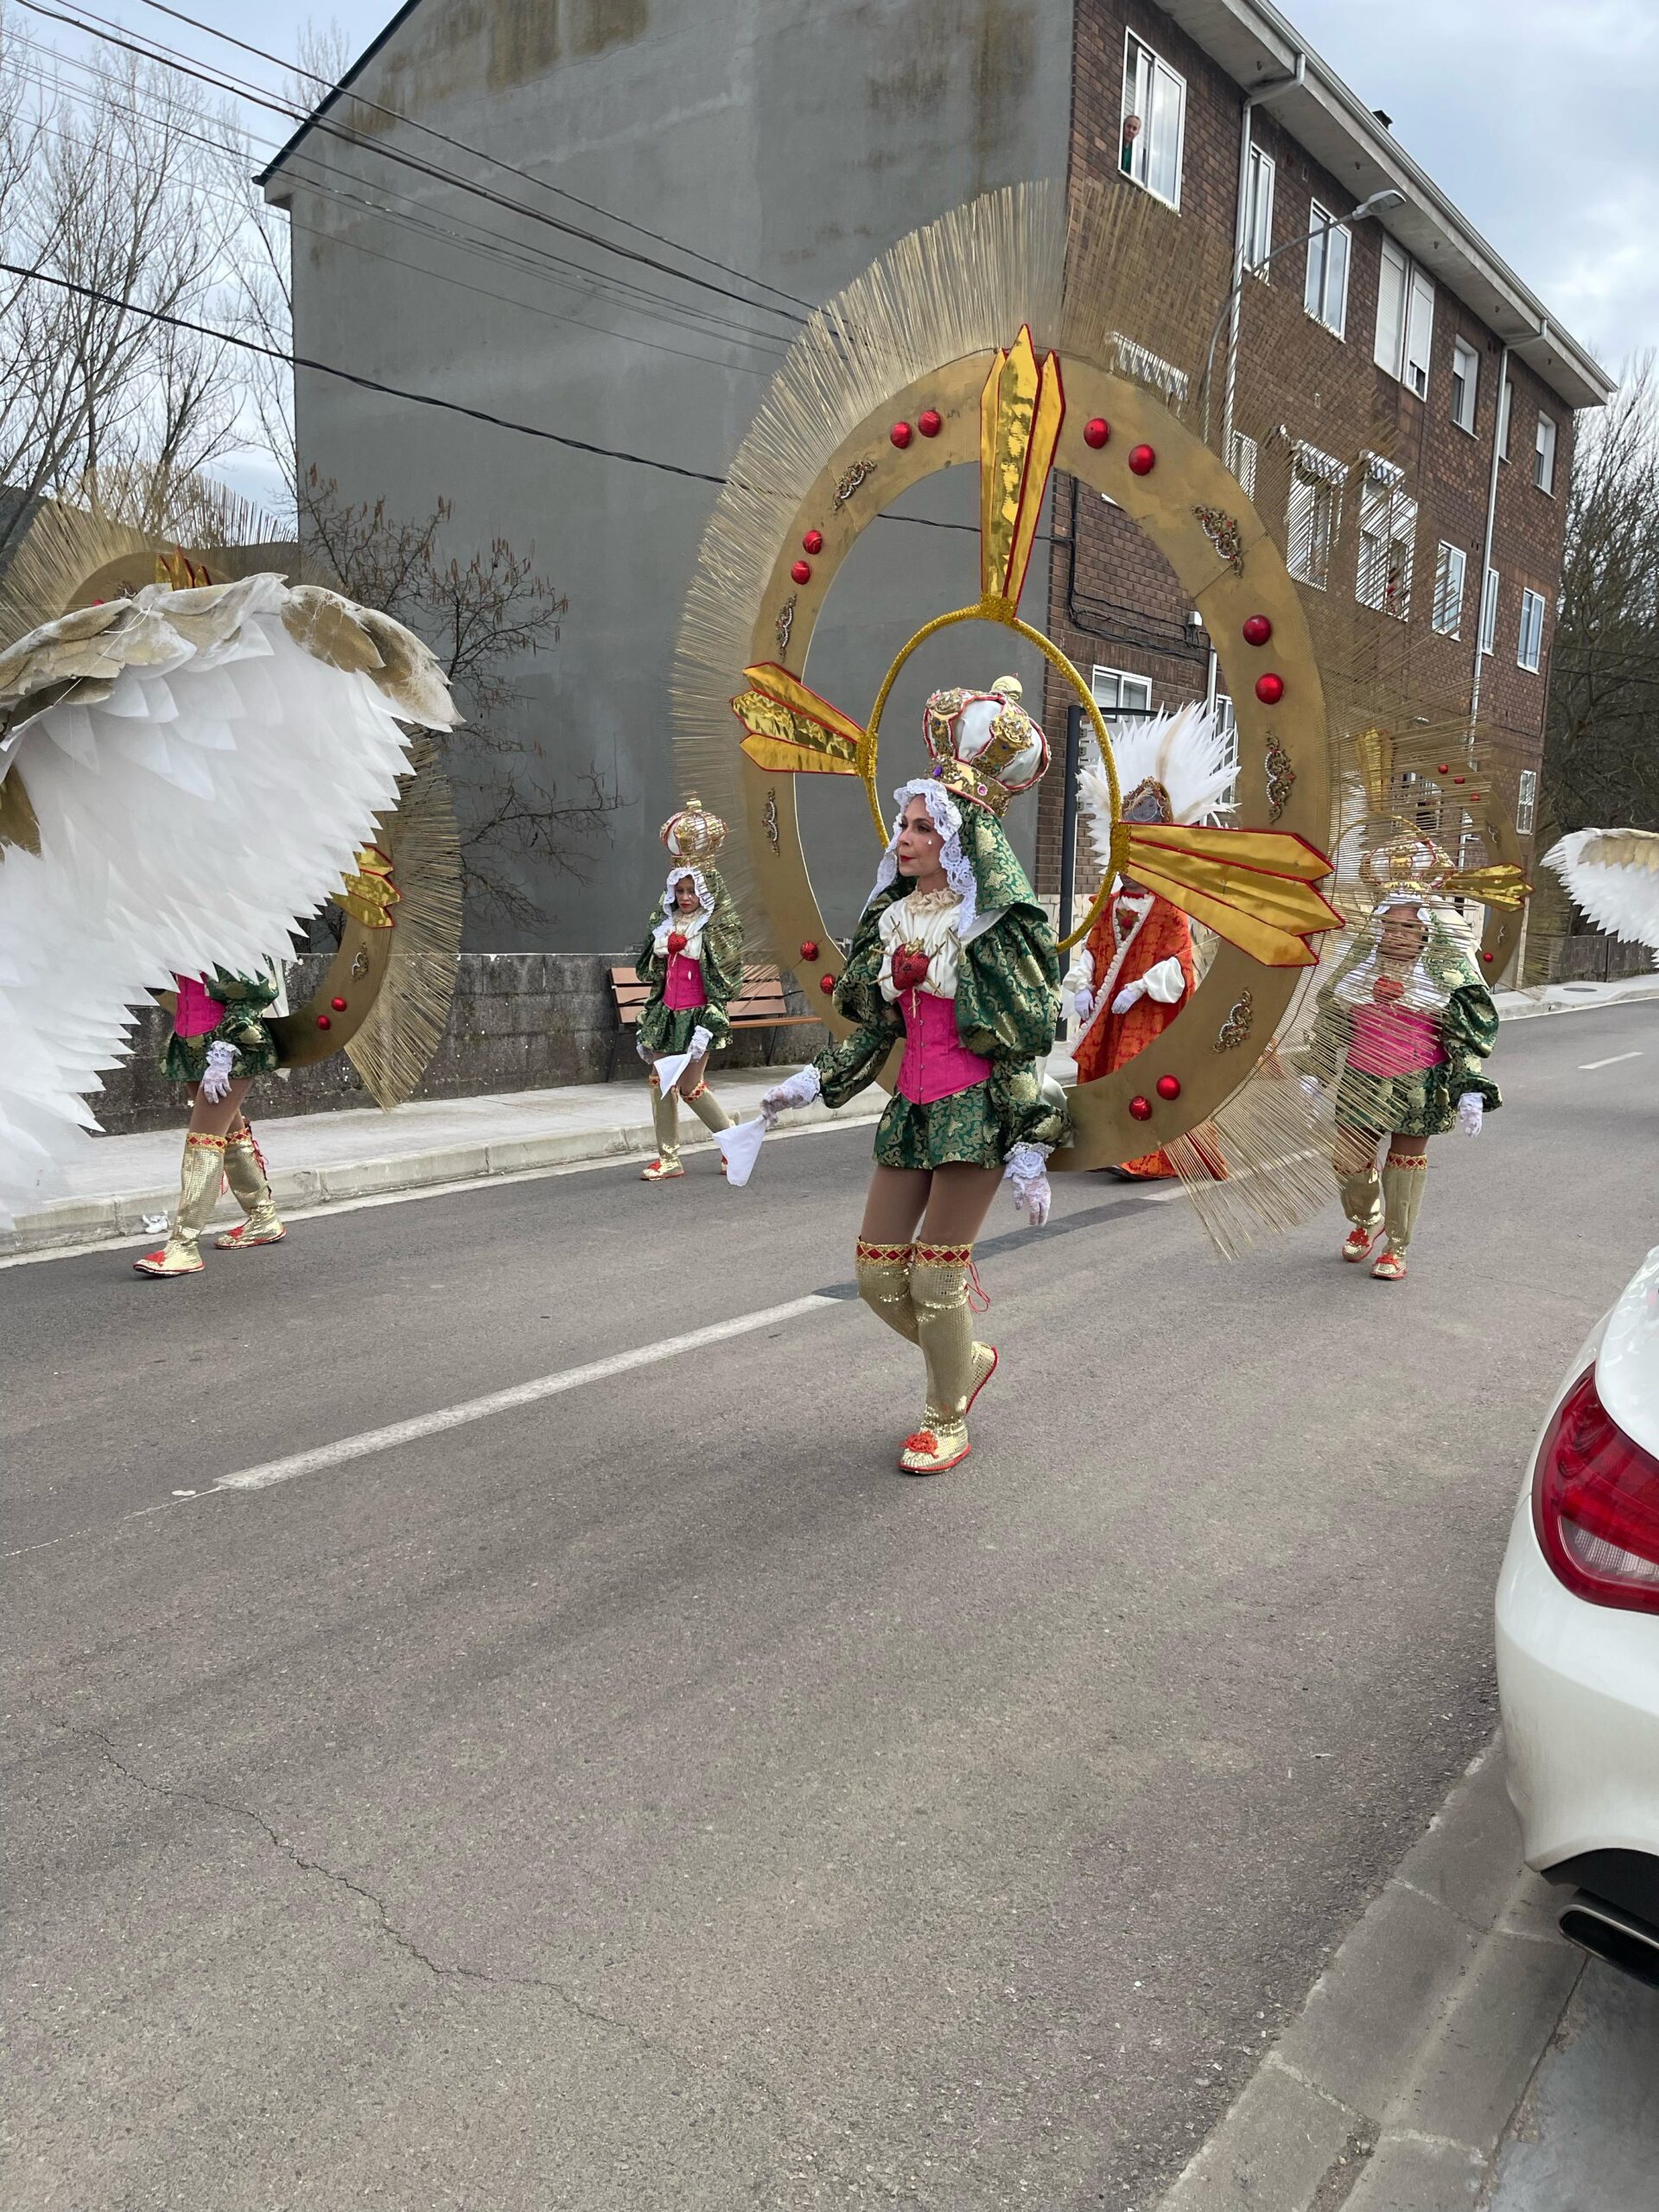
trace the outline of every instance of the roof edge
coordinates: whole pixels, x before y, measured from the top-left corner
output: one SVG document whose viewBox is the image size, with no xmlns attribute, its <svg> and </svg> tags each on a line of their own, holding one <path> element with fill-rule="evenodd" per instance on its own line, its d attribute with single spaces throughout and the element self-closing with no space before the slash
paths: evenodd
<svg viewBox="0 0 1659 2212">
<path fill-rule="evenodd" d="M 423 0 L 404 0 L 395 13 L 281 146 L 263 169 L 256 172 L 253 181 L 264 188 L 282 168 L 322 116 L 346 93 L 355 80 L 408 19 L 423 5 Z"/>
</svg>

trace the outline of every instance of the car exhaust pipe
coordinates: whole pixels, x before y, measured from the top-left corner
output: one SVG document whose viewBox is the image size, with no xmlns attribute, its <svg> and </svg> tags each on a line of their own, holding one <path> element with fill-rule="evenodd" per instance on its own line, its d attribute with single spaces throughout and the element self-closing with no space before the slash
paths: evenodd
<svg viewBox="0 0 1659 2212">
<path fill-rule="evenodd" d="M 1574 1944 L 1650 1987 L 1659 1988 L 1659 1929 L 1582 1891 L 1576 1892 L 1560 1910 L 1559 1923 L 1562 1934 Z"/>
</svg>

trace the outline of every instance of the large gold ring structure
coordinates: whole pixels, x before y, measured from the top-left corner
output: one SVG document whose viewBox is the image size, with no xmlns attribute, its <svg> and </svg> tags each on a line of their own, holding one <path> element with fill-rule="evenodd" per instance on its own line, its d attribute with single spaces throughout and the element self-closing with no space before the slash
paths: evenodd
<svg viewBox="0 0 1659 2212">
<path fill-rule="evenodd" d="M 1066 358 L 1063 414 L 1046 462 L 1113 500 L 1149 537 L 1203 620 L 1217 656 L 1222 689 L 1233 702 L 1240 754 L 1236 823 L 1323 845 L 1329 833 L 1329 775 L 1324 695 L 1308 626 L 1281 554 L 1236 478 L 1153 392 L 1096 362 Z M 831 454 L 783 531 L 754 612 L 748 658 L 804 684 L 813 633 L 841 566 L 862 531 L 917 483 L 950 466 L 974 466 L 988 483 L 987 394 L 1007 354 L 988 349 L 958 358 L 893 391 Z M 1272 1038 L 1307 970 L 1269 965 L 1222 941 L 1198 988 L 1155 1046 L 1122 1069 L 1072 1090 L 1076 1145 L 1051 1163 L 1058 1169 L 1090 1169 L 1141 1155 L 1207 1120 L 1237 1089 Z M 812 1004 L 839 1034 L 847 1028 L 820 989 L 842 964 L 811 883 L 797 811 L 795 777 L 749 755 L 741 770 L 751 845 L 775 941 L 787 957 L 801 947 L 795 970 Z M 993 595 L 934 619 L 911 640 L 887 674 L 856 764 L 883 843 L 887 834 L 875 758 L 880 717 L 898 672 L 918 644 L 942 628 L 977 618 L 998 621 L 1034 645 L 1083 702 L 1109 765 L 1109 733 L 1083 677 L 1051 639 L 1018 618 L 1010 598 Z M 895 443 L 894 422 L 929 430 Z"/>
</svg>

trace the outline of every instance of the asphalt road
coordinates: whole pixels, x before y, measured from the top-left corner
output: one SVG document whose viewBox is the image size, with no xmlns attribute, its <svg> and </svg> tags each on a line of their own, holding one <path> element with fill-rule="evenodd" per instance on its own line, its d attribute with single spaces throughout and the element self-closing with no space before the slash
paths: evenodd
<svg viewBox="0 0 1659 2212">
<path fill-rule="evenodd" d="M 1386 1287 L 1337 1262 L 1337 1213 L 1245 1264 L 1213 1262 L 1187 1211 L 1093 1176 L 1061 1183 L 1054 1225 L 982 1248 L 1004 1368 L 982 1400 L 971 1462 L 931 1484 L 899 1478 L 892 1454 L 920 1407 L 917 1358 L 845 1298 L 715 1345 L 255 1491 L 174 1494 L 359 1432 L 848 1282 L 868 1129 L 774 1144 L 747 1193 L 727 1192 L 704 1154 L 680 1185 L 644 1187 L 626 1165 L 310 1219 L 276 1252 L 213 1256 L 205 1279 L 149 1284 L 111 1252 L 0 1271 L 5 1376 L 7 1977 L 14 2011 L 3 2199 L 12 2212 L 464 2207 L 474 2212 L 836 2206 L 1144 2208 L 1251 2073 L 1263 2044 L 1493 1726 L 1488 1608 L 1508 1518 L 1539 1410 L 1584 1332 L 1659 1232 L 1659 1005 L 1641 1004 L 1505 1027 L 1497 1069 L 1509 1100 L 1479 1142 L 1439 1141 L 1408 1284 Z"/>
</svg>

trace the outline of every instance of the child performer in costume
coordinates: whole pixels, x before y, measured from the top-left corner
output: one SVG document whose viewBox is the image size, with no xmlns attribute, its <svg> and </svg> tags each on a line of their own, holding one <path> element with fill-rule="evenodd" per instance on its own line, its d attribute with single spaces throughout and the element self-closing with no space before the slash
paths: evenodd
<svg viewBox="0 0 1659 2212">
<path fill-rule="evenodd" d="M 1078 1081 L 1085 1083 L 1114 1072 L 1151 1045 L 1175 1018 L 1198 982 L 1190 921 L 1181 909 L 1127 879 L 1121 879 L 1096 919 L 1068 978 L 1081 1028 L 1076 1049 Z M 1226 745 L 1203 704 L 1192 704 L 1112 736 L 1125 821 L 1192 825 L 1214 820 L 1231 809 L 1224 801 L 1236 773 Z M 1080 794 L 1101 867 L 1109 867 L 1112 819 L 1109 784 L 1097 765 L 1082 772 Z M 1123 1164 L 1116 1173 L 1137 1180 L 1172 1177 L 1176 1171 L 1162 1149 Z"/>
<path fill-rule="evenodd" d="M 969 1456 L 968 1412 L 996 1365 L 996 1351 L 975 1340 L 969 1289 L 978 1289 L 972 1249 L 998 1184 L 1005 1179 L 1033 1226 L 1047 1219 L 1046 1156 L 1071 1134 L 1063 1096 L 1044 1071 L 1058 1020 L 1058 963 L 1052 933 L 999 823 L 1009 799 L 1035 784 L 1049 763 L 1045 735 L 1020 708 L 1018 681 L 1001 677 L 988 694 L 945 690 L 928 699 L 924 723 L 934 768 L 895 793 L 900 813 L 836 991 L 836 1007 L 855 1027 L 762 1100 L 766 1117 L 820 1096 L 838 1109 L 879 1076 L 896 1043 L 905 1044 L 897 1086 L 877 1129 L 874 1167 L 855 1256 L 860 1294 L 881 1320 L 923 1351 L 927 1386 L 922 1423 L 904 1444 L 899 1466 L 917 1476 L 942 1472 Z"/>
<path fill-rule="evenodd" d="M 165 1246 L 132 1263 L 141 1275 L 167 1277 L 201 1271 L 200 1238 L 217 1205 L 222 1179 L 227 1181 L 248 1218 L 214 1240 L 218 1249 L 237 1249 L 282 1241 L 286 1232 L 276 1210 L 262 1155 L 241 1110 L 251 1080 L 278 1067 L 277 1048 L 265 1015 L 280 995 L 280 982 L 272 972 L 253 980 L 217 969 L 203 978 L 178 978 L 175 1026 L 160 1063 L 168 1079 L 189 1084 L 190 1119 L 185 1141 L 180 1197 Z"/>
<path fill-rule="evenodd" d="M 1481 1071 L 1497 1034 L 1496 1007 L 1434 887 L 1451 865 L 1427 838 L 1405 833 L 1364 858 L 1359 874 L 1377 899 L 1369 924 L 1317 996 L 1313 1032 L 1300 1060 L 1304 1088 L 1311 1097 L 1333 1087 L 1337 1142 L 1333 1164 L 1344 1212 L 1353 1226 L 1341 1249 L 1344 1261 L 1363 1263 L 1382 1230 L 1383 1245 L 1370 1272 L 1380 1281 L 1402 1280 L 1427 1172 L 1427 1140 L 1457 1127 L 1468 1136 L 1479 1135 L 1485 1110 L 1502 1105 L 1500 1092 Z M 1376 1152 L 1384 1137 L 1388 1146 L 1379 1174 Z"/>
<path fill-rule="evenodd" d="M 637 976 L 650 986 L 650 995 L 638 1023 L 637 1040 L 641 1057 L 652 1064 L 652 1112 L 658 1155 L 642 1172 L 642 1179 L 655 1182 L 683 1176 L 678 1142 L 678 1106 L 681 1096 L 712 1134 L 728 1129 L 732 1122 L 705 1081 L 708 1053 L 729 1044 L 732 1032 L 725 1008 L 742 986 L 743 931 L 739 911 L 711 861 L 727 837 L 726 824 L 693 798 L 664 825 L 660 836 L 673 859 L 663 899 L 635 961 Z M 678 1081 L 664 1092 L 658 1082 L 654 1062 L 688 1052 L 693 1057 Z"/>
</svg>

